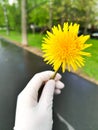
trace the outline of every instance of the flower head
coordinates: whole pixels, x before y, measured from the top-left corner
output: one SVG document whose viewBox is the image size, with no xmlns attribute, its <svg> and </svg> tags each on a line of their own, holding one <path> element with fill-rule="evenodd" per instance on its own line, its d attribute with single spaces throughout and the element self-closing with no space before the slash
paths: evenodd
<svg viewBox="0 0 98 130">
<path fill-rule="evenodd" d="M 54 70 L 57 71 L 60 67 L 62 68 L 62 72 L 66 72 L 65 71 L 67 67 L 70 72 L 70 68 L 74 68 L 72 69 L 77 70 L 78 67 L 84 66 L 84 63 L 85 61 L 83 56 L 90 56 L 90 53 L 84 51 L 84 49 L 85 49 L 91 46 L 93 44 L 83 44 L 91 37 L 88 35 L 83 36 L 85 35 L 78 36 L 79 26 L 79 24 L 72 24 L 72 22 L 69 26 L 68 23 L 64 23 L 63 27 L 62 29 L 60 25 L 56 26 L 58 27 L 54 26 L 52 29 L 52 32 L 47 31 L 47 33 L 46 37 L 44 37 L 42 46 L 42 50 L 44 54 L 43 53 L 44 61 L 48 64 L 52 65 Z"/>
</svg>

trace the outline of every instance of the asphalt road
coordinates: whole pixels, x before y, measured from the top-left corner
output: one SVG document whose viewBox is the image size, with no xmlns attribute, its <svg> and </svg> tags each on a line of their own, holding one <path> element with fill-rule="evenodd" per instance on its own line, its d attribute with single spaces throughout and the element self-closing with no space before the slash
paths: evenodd
<svg viewBox="0 0 98 130">
<path fill-rule="evenodd" d="M 19 93 L 26 85 L 33 75 L 38 72 L 50 69 L 52 68 L 43 62 L 43 59 L 25 50 L 3 40 L 0 40 L 0 130 L 13 130 L 15 114 L 16 100 Z M 65 84 L 65 88 L 63 90 L 61 95 L 57 96 L 54 97 L 54 105 L 53 109 L 54 121 L 53 130 L 98 130 L 98 86 L 95 84 L 80 77 L 73 73 L 66 71 L 62 76 L 62 80 Z"/>
</svg>

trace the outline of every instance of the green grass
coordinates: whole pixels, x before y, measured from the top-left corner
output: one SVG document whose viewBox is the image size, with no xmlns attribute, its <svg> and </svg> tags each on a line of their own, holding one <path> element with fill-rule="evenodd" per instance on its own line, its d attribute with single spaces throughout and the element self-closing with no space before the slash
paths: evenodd
<svg viewBox="0 0 98 130">
<path fill-rule="evenodd" d="M 0 29 L 0 35 L 1 35 L 9 39 L 19 42 L 21 41 L 21 38 L 20 33 L 12 31 L 11 31 L 9 35 L 7 35 L 5 31 L 1 31 Z"/>
<path fill-rule="evenodd" d="M 92 78 L 96 79 L 97 81 L 98 79 L 98 40 L 96 39 L 92 39 L 88 40 L 88 43 L 92 43 L 93 45 L 86 50 L 91 53 L 91 57 L 85 57 L 86 60 L 84 61 L 86 61 L 85 64 L 85 65 L 82 69 L 83 73 L 84 73 L 91 77 Z"/>
<path fill-rule="evenodd" d="M 86 50 L 91 53 L 92 56 L 90 57 L 85 57 L 85 66 L 81 68 L 81 72 L 89 76 L 90 77 L 95 79 L 98 80 L 98 40 L 96 39 L 91 39 L 86 42 L 94 44 L 89 48 L 87 49 Z M 44 35 L 38 34 L 28 34 L 28 42 L 29 46 L 31 46 L 41 48 L 42 40 L 42 39 Z M 20 43 L 21 43 L 21 34 L 16 32 L 10 32 L 10 34 L 11 35 L 7 36 L 5 31 L 0 31 L 0 34 L 14 41 L 16 41 Z"/>
<path fill-rule="evenodd" d="M 42 39 L 44 35 L 42 34 L 35 34 L 29 33 L 28 36 L 28 44 L 29 46 L 33 46 L 36 47 L 41 48 L 42 40 Z M 9 35 L 7 35 L 5 31 L 1 31 L 0 29 L 0 35 L 1 35 L 5 37 L 14 41 L 16 41 L 20 43 L 21 45 L 21 33 L 15 32 L 16 31 L 11 31 Z"/>
<path fill-rule="evenodd" d="M 42 40 L 44 35 L 42 34 L 29 34 L 28 36 L 28 40 L 29 46 L 33 46 L 36 47 L 41 48 Z"/>
</svg>

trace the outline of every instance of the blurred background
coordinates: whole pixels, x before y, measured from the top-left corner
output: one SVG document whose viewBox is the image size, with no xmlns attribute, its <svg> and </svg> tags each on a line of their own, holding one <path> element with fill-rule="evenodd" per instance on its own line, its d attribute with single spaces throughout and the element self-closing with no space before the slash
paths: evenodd
<svg viewBox="0 0 98 130">
<path fill-rule="evenodd" d="M 51 26 L 59 24 L 63 25 L 64 22 L 75 23 L 75 22 L 80 24 L 80 29 L 78 33 L 78 35 L 85 34 L 89 34 L 92 38 L 86 42 L 88 43 L 92 43 L 94 45 L 90 48 L 86 50 L 92 53 L 92 57 L 88 58 L 86 58 L 86 64 L 79 72 L 84 74 L 90 77 L 95 80 L 98 80 L 98 73 L 97 75 L 98 69 L 98 51 L 97 53 L 98 47 L 98 0 L 0 0 L 0 36 L 2 36 L 9 39 L 19 43 L 23 45 L 28 46 L 36 47 L 40 49 L 42 43 L 42 39 L 45 34 L 47 30 L 51 30 Z"/>
</svg>

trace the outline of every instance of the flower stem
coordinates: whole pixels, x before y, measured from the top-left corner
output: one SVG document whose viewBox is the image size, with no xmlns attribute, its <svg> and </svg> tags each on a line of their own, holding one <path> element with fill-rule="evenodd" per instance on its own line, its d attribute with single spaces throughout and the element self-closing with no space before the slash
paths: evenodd
<svg viewBox="0 0 98 130">
<path fill-rule="evenodd" d="M 54 79 L 60 67 L 59 67 L 54 73 L 52 77 L 49 79 Z"/>
</svg>

